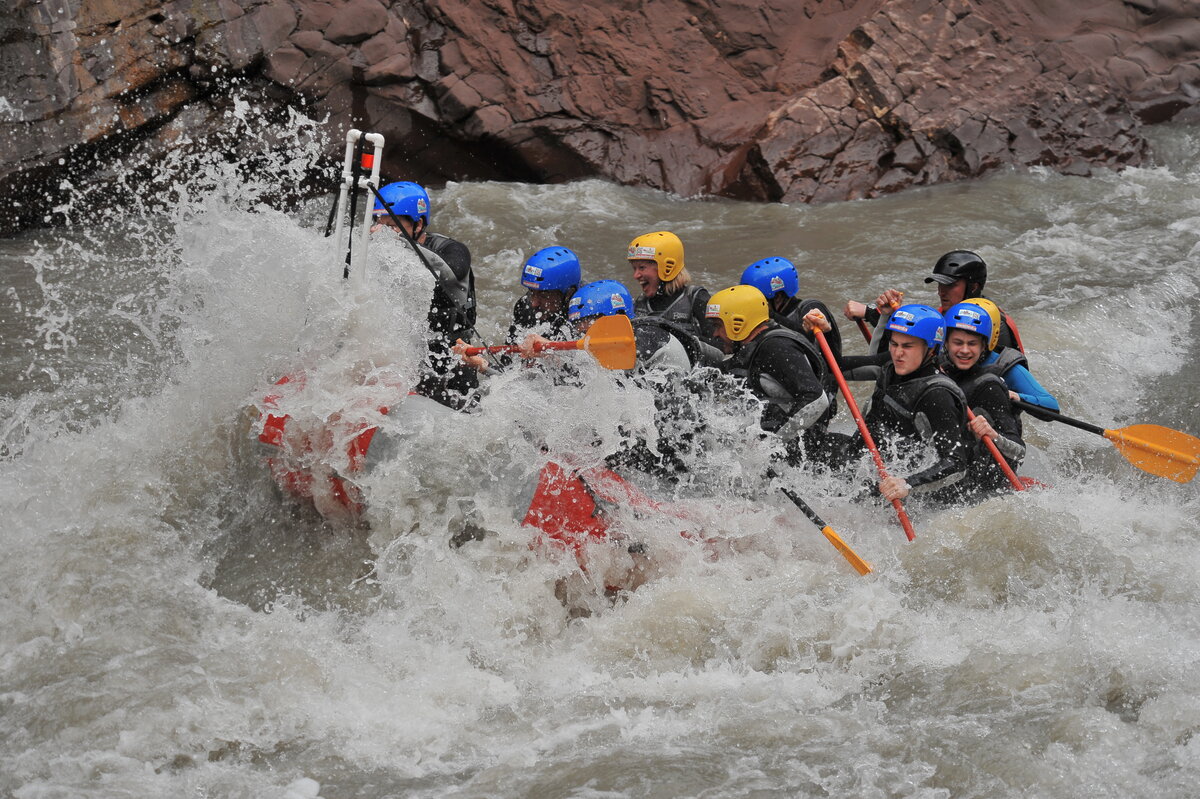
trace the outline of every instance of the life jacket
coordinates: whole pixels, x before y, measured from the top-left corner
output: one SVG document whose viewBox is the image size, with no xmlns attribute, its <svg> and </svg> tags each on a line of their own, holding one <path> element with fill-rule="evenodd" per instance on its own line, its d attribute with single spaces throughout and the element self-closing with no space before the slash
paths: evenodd
<svg viewBox="0 0 1200 799">
<path fill-rule="evenodd" d="M 803 352 L 810 364 L 815 375 L 825 384 L 825 377 L 829 375 L 829 370 L 822 355 L 818 352 L 816 348 L 804 335 L 784 326 L 780 326 L 764 332 L 757 337 L 750 343 L 751 351 L 745 362 L 745 367 L 741 369 L 735 368 L 732 373 L 752 380 L 756 374 L 756 366 L 761 354 L 763 344 L 772 339 L 784 338 L 795 342 Z"/>
<path fill-rule="evenodd" d="M 634 302 L 635 312 L 639 317 L 658 317 L 674 323 L 682 327 L 693 335 L 699 336 L 704 332 L 698 329 L 699 325 L 692 311 L 698 293 L 703 290 L 700 286 L 688 285 L 678 292 L 667 306 L 660 311 L 656 311 L 651 307 L 650 298 L 640 297 Z"/>
<path fill-rule="evenodd" d="M 441 256 L 441 251 L 454 240 L 441 234 L 427 233 L 424 244 L 417 245 L 424 250 L 424 259 L 435 277 L 436 284 L 435 289 L 434 306 L 443 305 L 443 312 L 448 311 L 452 312 L 449 328 L 456 333 L 466 331 L 474 327 L 477 316 L 477 312 L 473 270 L 469 269 L 463 277 L 459 278 Z M 439 303 L 438 292 L 442 295 L 443 300 Z M 436 312 L 431 307 L 431 316 Z"/>
<path fill-rule="evenodd" d="M 1014 367 L 1019 365 L 1028 368 L 1028 360 L 1023 352 L 1015 348 L 1003 347 L 996 352 L 997 358 L 994 362 L 981 364 L 981 370 L 1002 378 Z"/>
<path fill-rule="evenodd" d="M 825 387 L 828 370 L 823 359 L 806 337 L 787 327 L 776 326 L 759 335 L 742 350 L 727 369 L 729 373 L 744 380 L 751 390 L 768 402 L 788 410 L 797 399 L 772 377 L 762 372 L 759 366 L 763 345 L 773 339 L 786 339 L 795 343 L 802 351 L 824 389 L 825 400 L 815 419 L 801 419 L 804 409 L 800 409 L 787 424 L 807 425 L 811 423 L 826 422 L 836 413 L 836 405 L 833 400 L 834 396 Z M 786 425 L 777 431 L 786 436 Z"/>
<path fill-rule="evenodd" d="M 977 395 L 987 384 L 998 384 L 1006 397 L 1008 389 L 999 371 L 988 368 L 993 365 L 977 367 L 967 376 L 954 380 L 966 398 L 967 406 L 978 415 L 982 412 L 977 409 Z M 975 439 L 973 445 L 977 459 L 989 464 L 992 458 L 991 454 L 981 440 Z M 1014 413 L 1017 435 L 1022 436 L 1022 427 L 1019 413 Z M 1020 458 L 1008 459 L 1012 468 L 1019 466 Z M 1024 356 L 1017 352 L 1015 356 L 1024 362 Z M 1004 351 L 1016 352 L 1008 349 Z"/>
<path fill-rule="evenodd" d="M 932 426 L 917 409 L 926 394 L 939 389 L 950 391 L 965 420 L 966 397 L 954 380 L 940 372 L 896 382 L 894 369 L 890 365 L 885 367 L 870 401 L 870 406 L 866 414 L 867 423 L 873 422 L 887 428 L 896 435 L 927 439 L 932 433 Z"/>
</svg>

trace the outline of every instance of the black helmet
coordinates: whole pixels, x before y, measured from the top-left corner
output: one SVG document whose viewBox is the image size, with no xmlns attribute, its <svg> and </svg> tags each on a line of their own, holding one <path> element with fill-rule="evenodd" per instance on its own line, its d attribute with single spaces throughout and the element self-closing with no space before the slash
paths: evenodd
<svg viewBox="0 0 1200 799">
<path fill-rule="evenodd" d="M 966 279 L 968 286 L 972 284 L 978 284 L 975 291 L 981 291 L 987 279 L 987 265 L 980 256 L 974 252 L 962 250 L 955 250 L 947 253 L 940 257 L 934 267 L 932 275 L 925 278 L 925 283 L 935 282 L 945 285 L 949 285 L 960 279 Z"/>
</svg>

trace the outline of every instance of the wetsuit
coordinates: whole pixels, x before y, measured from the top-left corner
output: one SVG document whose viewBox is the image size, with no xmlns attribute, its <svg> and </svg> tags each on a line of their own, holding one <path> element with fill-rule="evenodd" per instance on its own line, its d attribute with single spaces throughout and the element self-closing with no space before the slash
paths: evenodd
<svg viewBox="0 0 1200 799">
<path fill-rule="evenodd" d="M 1015 322 L 1004 310 L 1000 309 L 1001 324 L 999 336 L 996 348 L 1007 347 L 1023 352 L 1023 348 Z M 872 328 L 877 326 L 881 317 L 880 311 L 873 304 L 868 306 L 863 318 Z M 872 341 L 872 351 L 886 344 L 886 338 L 881 338 L 881 333 L 877 331 Z M 943 313 L 949 308 L 938 308 L 939 312 Z M 882 331 L 882 336 L 889 336 L 889 331 Z M 979 299 L 988 299 L 981 295 Z M 877 345 L 875 339 L 880 339 Z"/>
<path fill-rule="evenodd" d="M 429 355 L 416 391 L 454 409 L 462 408 L 468 396 L 478 384 L 477 372 L 472 368 L 466 367 L 450 350 L 457 339 L 470 340 L 476 320 L 476 305 L 474 280 L 469 249 L 462 243 L 443 235 L 427 233 L 420 246 L 438 256 L 443 264 L 428 258 L 433 264 L 436 281 L 428 317 L 429 338 Z"/>
<path fill-rule="evenodd" d="M 942 369 L 961 389 L 971 410 L 978 416 L 984 416 L 999 436 L 993 442 L 1015 473 L 1025 456 L 1025 445 L 1022 438 L 1022 425 L 1009 400 L 1007 387 L 1002 379 L 982 363 L 977 363 L 969 370 L 959 370 L 949 363 L 944 363 Z M 963 482 L 964 490 L 983 493 L 1007 490 L 1011 485 L 985 444 L 968 431 L 967 440 L 974 441 L 972 457 L 967 476 Z"/>
<path fill-rule="evenodd" d="M 962 496 L 956 485 L 965 478 L 971 460 L 972 448 L 967 438 L 964 394 L 951 379 L 938 371 L 932 360 L 908 375 L 898 377 L 891 362 L 882 368 L 864 419 L 878 447 L 902 449 L 904 442 L 921 443 L 931 447 L 936 454 L 936 463 L 904 477 L 914 496 L 927 496 L 936 501 L 955 501 Z M 850 436 L 834 433 L 826 434 L 836 446 L 832 452 L 834 466 L 844 465 L 861 454 L 865 447 L 860 432 Z"/>
<path fill-rule="evenodd" d="M 649 298 L 642 296 L 635 300 L 634 307 L 636 316 L 659 316 L 685 328 L 692 334 L 704 341 L 710 341 L 708 334 L 705 313 L 710 294 L 706 289 L 692 285 L 685 286 L 678 292 L 669 294 L 664 291 L 666 284 L 660 283 L 656 294 Z"/>
</svg>

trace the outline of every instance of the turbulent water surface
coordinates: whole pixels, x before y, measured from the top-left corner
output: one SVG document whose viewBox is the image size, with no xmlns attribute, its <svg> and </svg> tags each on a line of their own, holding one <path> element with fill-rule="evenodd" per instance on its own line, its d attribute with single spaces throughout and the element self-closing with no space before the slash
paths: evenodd
<svg viewBox="0 0 1200 799">
<path fill-rule="evenodd" d="M 804 517 L 759 478 L 771 454 L 748 418 L 725 412 L 679 487 L 643 486 L 687 508 L 688 518 L 622 517 L 658 560 L 650 582 L 614 602 L 570 560 L 531 550 L 520 499 L 545 447 L 585 461 L 647 421 L 651 398 L 584 364 L 585 390 L 518 373 L 496 379 L 476 415 L 428 414 L 411 402 L 384 420 L 389 456 L 361 480 L 371 504 L 364 524 L 336 524 L 279 495 L 263 466 L 249 407 L 279 375 L 301 368 L 324 379 L 306 410 L 330 419 L 367 383 L 412 380 L 430 281 L 395 240 L 373 243 L 364 287 L 349 291 L 322 231 L 324 208 L 278 211 L 319 151 L 311 126 L 297 118 L 278 135 L 288 156 L 241 160 L 182 150 L 168 170 L 131 172 L 122 191 L 88 192 L 48 214 L 71 222 L 0 243 L 0 537 L 0 794 L 18 797 L 147 796 L 282 797 L 308 777 L 332 797 L 1193 796 L 1200 781 L 1200 491 L 1137 471 L 1102 438 L 1056 424 L 1027 421 L 1028 472 L 1050 487 L 957 510 L 911 510 L 918 538 L 907 544 L 889 508 L 849 504 L 838 481 L 799 470 L 784 476 L 877 570 L 859 578 Z M 682 235 L 693 277 L 714 291 L 734 282 L 743 265 L 771 254 L 794 259 L 805 293 L 837 306 L 896 286 L 918 300 L 937 296 L 921 280 L 942 251 L 970 246 L 990 262 L 989 292 L 1018 319 L 1034 371 L 1070 414 L 1109 427 L 1150 421 L 1200 434 L 1195 324 L 1200 240 L 1200 130 L 1161 130 L 1157 166 L 1081 179 L 1034 171 L 866 202 L 810 207 L 685 200 L 591 181 L 556 187 L 459 183 L 434 194 L 434 227 L 469 244 L 476 260 L 484 339 L 499 338 L 507 324 L 522 258 L 554 241 L 577 249 L 587 278 L 629 278 L 623 249 L 635 234 L 668 227 Z M 231 137 L 254 136 L 253 114 L 231 116 Z M 573 613 L 554 595 L 557 580 L 574 580 Z M 469 526 L 485 536 L 453 550 L 447 540 Z M 862 351 L 855 329 L 842 322 L 849 352 Z M 715 542 L 701 547 L 678 535 L 683 527 Z"/>
</svg>

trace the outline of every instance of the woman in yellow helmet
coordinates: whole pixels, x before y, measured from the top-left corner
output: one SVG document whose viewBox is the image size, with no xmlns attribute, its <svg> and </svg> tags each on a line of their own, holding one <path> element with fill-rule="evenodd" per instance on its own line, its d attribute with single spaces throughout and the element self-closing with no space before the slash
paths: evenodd
<svg viewBox="0 0 1200 799">
<path fill-rule="evenodd" d="M 721 365 L 723 371 L 743 380 L 747 388 L 766 403 L 760 421 L 762 429 L 779 434 L 784 439 L 790 460 L 795 461 L 800 455 L 796 443 L 802 433 L 806 447 L 814 445 L 825 430 L 835 408 L 822 380 L 826 367 L 822 357 L 803 335 L 772 320 L 765 296 L 754 286 L 738 285 L 718 292 L 711 297 L 705 310 L 711 333 L 729 356 Z"/>
<path fill-rule="evenodd" d="M 628 247 L 627 258 L 633 270 L 633 279 L 641 286 L 642 296 L 635 301 L 635 312 L 638 317 L 656 316 L 684 328 L 693 335 L 706 338 L 705 309 L 711 294 L 705 289 L 691 284 L 691 279 L 685 265 L 683 244 L 677 235 L 668 231 L 656 231 L 635 238 Z"/>
</svg>

